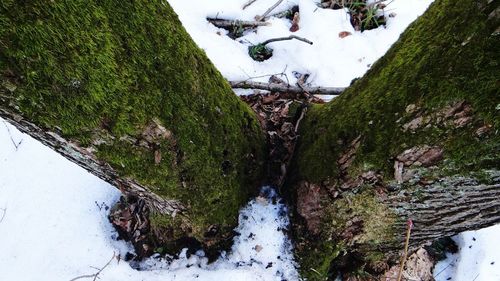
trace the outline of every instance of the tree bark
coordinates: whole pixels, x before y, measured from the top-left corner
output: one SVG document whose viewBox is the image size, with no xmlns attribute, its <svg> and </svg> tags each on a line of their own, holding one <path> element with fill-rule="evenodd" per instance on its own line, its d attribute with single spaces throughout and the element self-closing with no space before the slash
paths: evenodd
<svg viewBox="0 0 500 281">
<path fill-rule="evenodd" d="M 329 104 L 311 106 L 300 128 L 300 136 L 287 185 L 289 197 L 293 210 L 292 228 L 296 242 L 296 255 L 302 270 L 302 275 L 310 280 L 334 279 L 340 271 L 346 279 L 363 271 L 369 275 L 378 275 L 400 261 L 398 254 L 404 247 L 407 219 L 413 220 L 414 224 L 409 246 L 412 251 L 441 237 L 451 236 L 463 231 L 482 228 L 500 222 L 500 171 L 499 136 L 500 121 L 498 117 L 499 49 L 499 4 L 494 1 L 464 1 L 436 0 L 428 11 L 407 29 L 384 57 L 379 60 L 366 75 Z"/>
<path fill-rule="evenodd" d="M 266 151 L 264 137 L 255 114 L 234 95 L 229 85 L 188 35 L 168 3 L 160 1 L 38 1 L 3 1 L 0 5 L 0 116 L 93 174 L 121 189 L 126 195 L 144 200 L 151 210 L 148 227 L 160 236 L 155 239 L 168 243 L 187 237 L 197 240 L 208 247 L 227 240 L 237 222 L 239 208 L 257 191 L 263 176 L 262 165 Z"/>
<path fill-rule="evenodd" d="M 120 177 L 116 171 L 108 164 L 100 161 L 91 153 L 86 149 L 75 144 L 63 138 L 56 133 L 44 130 L 20 116 L 12 111 L 0 108 L 0 116 L 16 127 L 22 132 L 38 140 L 45 145 L 51 148 L 66 158 L 103 180 L 121 189 L 128 194 L 139 198 L 143 198 L 153 209 L 163 214 L 174 216 L 178 213 L 181 213 L 187 209 L 179 201 L 163 198 L 157 195 L 147 187 L 137 183 L 134 179 Z M 0 96 L 2 103 L 7 102 Z"/>
</svg>

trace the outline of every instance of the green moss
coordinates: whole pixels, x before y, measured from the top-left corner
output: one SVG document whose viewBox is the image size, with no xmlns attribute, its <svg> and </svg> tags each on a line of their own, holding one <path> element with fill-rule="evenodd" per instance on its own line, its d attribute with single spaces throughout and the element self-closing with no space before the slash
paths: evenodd
<svg viewBox="0 0 500 281">
<path fill-rule="evenodd" d="M 323 225 L 330 227 L 329 233 L 338 233 L 345 228 L 348 221 L 354 218 L 359 219 L 363 222 L 363 232 L 355 237 L 351 242 L 354 243 L 369 243 L 375 246 L 381 243 L 386 243 L 394 238 L 394 230 L 392 227 L 398 218 L 388 208 L 384 203 L 378 201 L 374 191 L 369 189 L 358 193 L 346 193 L 343 198 L 334 201 L 333 204 L 328 205 L 327 214 L 336 214 L 333 216 L 327 216 L 325 221 L 323 221 Z"/>
<path fill-rule="evenodd" d="M 296 256 L 301 266 L 301 275 L 309 280 L 327 280 L 326 276 L 334 280 L 335 276 L 331 276 L 332 264 L 335 268 L 338 259 L 342 259 L 341 255 L 346 255 L 352 246 L 356 244 L 365 246 L 356 255 L 356 259 L 360 259 L 360 263 L 377 263 L 385 258 L 384 254 L 378 250 L 391 241 L 399 237 L 395 232 L 395 226 L 398 219 L 396 215 L 374 196 L 374 192 L 370 187 L 366 187 L 358 193 L 346 193 L 344 197 L 336 200 L 329 204 L 325 201 L 324 214 L 321 224 L 321 231 L 320 238 L 316 238 L 305 243 L 306 246 L 297 250 Z M 362 225 L 361 232 L 356 234 L 352 239 L 346 240 L 339 236 L 353 220 L 362 220 Z M 394 243 L 399 243 L 399 241 L 394 241 Z M 351 266 L 355 268 L 356 264 Z"/>
<path fill-rule="evenodd" d="M 437 170 L 429 171 L 431 179 L 458 174 L 476 175 L 500 165 L 500 120 L 497 106 L 500 102 L 499 83 L 500 36 L 494 32 L 499 22 L 498 16 L 488 17 L 491 11 L 498 8 L 498 4 L 469 0 L 465 1 L 437 0 L 430 6 L 429 10 L 406 30 L 383 58 L 377 61 L 365 76 L 357 81 L 341 95 L 328 104 L 311 106 L 301 125 L 299 143 L 297 148 L 288 185 L 291 190 L 298 181 L 305 181 L 316 184 L 337 182 L 341 173 L 337 162 L 342 155 L 351 149 L 351 142 L 361 135 L 361 144 L 348 171 L 350 177 L 355 178 L 365 171 L 381 172 L 386 182 L 393 179 L 394 169 L 394 158 L 408 148 L 424 145 L 437 146 L 444 148 L 444 159 Z M 343 193 L 340 198 L 323 203 L 324 213 L 319 237 L 310 237 L 303 240 L 297 254 L 303 276 L 314 277 L 307 268 L 320 268 L 331 262 L 328 249 L 334 247 L 341 239 L 332 236 L 339 235 L 351 218 L 360 216 L 365 224 L 362 232 L 342 249 L 347 253 L 360 252 L 365 263 L 378 263 L 385 255 L 376 248 L 401 236 L 394 233 L 396 226 L 403 233 L 404 222 L 397 220 L 397 216 L 378 202 L 378 196 L 367 188 L 360 193 Z M 433 116 L 459 101 L 464 101 L 473 108 L 470 114 L 472 119 L 467 126 L 461 127 L 434 119 L 429 127 L 425 125 L 413 131 L 403 129 L 403 125 L 419 116 Z M 490 132 L 478 137 L 476 131 L 485 124 L 491 126 Z M 406 110 L 409 104 L 415 105 L 416 111 Z M 419 190 L 408 190 L 418 198 Z"/>
<path fill-rule="evenodd" d="M 393 157 L 410 147 L 423 144 L 444 146 L 445 157 L 453 161 L 457 170 L 468 171 L 471 166 L 478 168 L 488 168 L 499 163 L 500 156 L 498 152 L 500 118 L 495 107 L 500 101 L 498 89 L 500 41 L 498 35 L 492 35 L 495 25 L 493 20 L 487 21 L 487 15 L 479 10 L 477 2 L 471 1 L 452 1 L 442 0 L 434 3 L 426 14 L 413 23 L 382 59 L 376 63 L 367 74 L 340 96 L 327 105 L 318 105 L 311 108 L 301 127 L 302 137 L 295 162 L 298 178 L 318 182 L 338 176 L 336 161 L 352 140 L 361 134 L 362 142 L 353 169 L 362 171 L 364 166 L 383 171 L 386 177 L 392 177 Z M 403 131 L 401 125 L 415 117 L 415 113 L 405 113 L 408 104 L 418 105 L 420 112 L 435 112 L 457 101 L 465 101 L 472 106 L 474 121 L 469 127 L 457 129 L 441 126 L 419 129 L 415 132 Z M 482 139 L 475 137 L 474 132 L 482 124 L 492 125 L 491 135 Z"/>
<path fill-rule="evenodd" d="M 334 245 L 329 241 L 321 241 L 313 248 L 304 248 L 299 250 L 299 253 L 307 253 L 307 255 L 295 255 L 301 267 L 300 268 L 301 277 L 309 281 L 321 281 L 330 280 L 328 279 L 336 276 L 330 276 L 330 271 L 331 263 L 341 254 L 343 247 L 342 245 Z"/>
<path fill-rule="evenodd" d="M 200 238 L 210 224 L 219 224 L 222 228 L 236 225 L 238 208 L 245 203 L 262 175 L 265 142 L 257 121 L 250 109 L 237 98 L 206 56 L 193 42 L 166 1 L 79 1 L 52 1 L 46 0 L 24 1 L 7 1 L 0 3 L 0 68 L 2 80 L 15 85 L 13 93 L 2 87 L 2 94 L 9 95 L 24 117 L 48 129 L 61 131 L 63 136 L 84 145 L 90 145 L 95 139 L 95 132 L 105 131 L 111 136 L 111 140 L 96 147 L 99 159 L 107 162 L 123 176 L 134 178 L 164 197 L 178 199 L 188 207 L 188 215 L 193 225 L 193 236 Z M 160 120 L 165 127 L 173 132 L 175 141 L 159 144 L 163 160 L 157 165 L 154 160 L 154 150 L 121 140 L 126 137 L 139 138 L 145 126 L 153 119 Z"/>
</svg>

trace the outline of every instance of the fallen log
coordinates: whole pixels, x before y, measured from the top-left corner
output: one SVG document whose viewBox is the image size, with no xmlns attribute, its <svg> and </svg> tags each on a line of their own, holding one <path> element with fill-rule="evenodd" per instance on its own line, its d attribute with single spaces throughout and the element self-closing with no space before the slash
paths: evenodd
<svg viewBox="0 0 500 281">
<path fill-rule="evenodd" d="M 337 96 L 346 89 L 342 87 L 310 87 L 306 86 L 300 87 L 287 84 L 267 83 L 251 81 L 229 81 L 232 88 L 249 89 L 254 89 L 265 90 L 273 92 L 305 93 L 304 92 L 311 94 L 318 95 L 332 95 Z"/>
</svg>

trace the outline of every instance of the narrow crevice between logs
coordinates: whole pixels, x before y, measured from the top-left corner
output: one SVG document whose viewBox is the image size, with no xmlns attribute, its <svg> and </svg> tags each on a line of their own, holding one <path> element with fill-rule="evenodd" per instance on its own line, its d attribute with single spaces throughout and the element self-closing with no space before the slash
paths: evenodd
<svg viewBox="0 0 500 281">
<path fill-rule="evenodd" d="M 266 183 L 277 188 L 281 194 L 281 189 L 285 181 L 289 167 L 295 148 L 297 140 L 299 137 L 298 130 L 300 123 L 307 111 L 307 106 L 311 103 L 325 103 L 320 99 L 316 98 L 304 91 L 298 92 L 275 91 L 270 93 L 257 93 L 239 97 L 245 102 L 255 111 L 263 129 L 266 134 L 268 145 L 268 157 L 266 165 Z"/>
</svg>

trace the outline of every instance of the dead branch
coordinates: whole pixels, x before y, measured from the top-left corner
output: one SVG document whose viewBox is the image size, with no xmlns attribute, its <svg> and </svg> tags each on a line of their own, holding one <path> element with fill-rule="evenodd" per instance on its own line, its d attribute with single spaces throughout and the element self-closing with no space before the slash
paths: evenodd
<svg viewBox="0 0 500 281">
<path fill-rule="evenodd" d="M 268 9 L 262 16 L 257 16 L 254 18 L 258 21 L 264 21 L 267 16 L 278 6 L 284 1 L 282 0 L 278 0 L 275 4 Z"/>
<path fill-rule="evenodd" d="M 298 94 L 306 92 L 310 94 L 319 95 L 332 95 L 337 96 L 345 90 L 345 88 L 339 87 L 302 87 L 294 86 L 287 84 L 265 83 L 261 82 L 247 81 L 229 81 L 232 88 L 250 89 L 254 89 L 265 90 L 273 92 L 283 92 L 294 93 Z"/>
<path fill-rule="evenodd" d="M 233 20 L 221 19 L 207 18 L 207 22 L 208 21 L 217 27 L 222 28 L 231 28 L 237 26 L 235 27 L 250 28 L 260 26 L 266 26 L 270 25 L 270 23 L 258 21 L 251 21 Z"/>
<path fill-rule="evenodd" d="M 109 261 L 95 273 L 94 274 L 84 275 L 79 276 L 72 279 L 69 281 L 73 281 L 86 278 L 93 278 L 93 281 L 95 281 L 99 276 L 104 269 L 109 266 L 113 259 L 116 258 L 116 254 L 117 253 L 113 252 L 113 255 Z"/>
<path fill-rule="evenodd" d="M 252 4 L 258 0 L 250 0 L 244 4 L 242 8 L 243 10 L 245 9 Z"/>
<path fill-rule="evenodd" d="M 295 39 L 309 44 L 312 45 L 313 43 L 313 42 L 305 38 L 294 35 L 291 35 L 287 37 L 282 37 L 269 39 L 259 44 L 262 45 L 266 45 L 273 42 L 283 41 Z"/>
<path fill-rule="evenodd" d="M 23 140 L 22 138 L 19 142 L 16 143 L 13 138 L 10 130 L 9 127 L 8 127 L 6 122 L 4 120 L 4 124 L 6 128 L 9 135 L 11 141 L 14 146 L 16 151 L 17 151 L 20 145 L 22 144 Z"/>
</svg>

